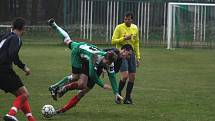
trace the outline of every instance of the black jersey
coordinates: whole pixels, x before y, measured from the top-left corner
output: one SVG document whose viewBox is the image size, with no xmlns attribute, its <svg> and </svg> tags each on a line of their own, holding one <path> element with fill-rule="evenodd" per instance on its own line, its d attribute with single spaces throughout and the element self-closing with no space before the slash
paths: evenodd
<svg viewBox="0 0 215 121">
<path fill-rule="evenodd" d="M 11 69 L 12 67 L 12 63 L 13 63 L 19 67 L 19 68 L 23 69 L 25 65 L 26 64 L 23 64 L 21 60 L 20 61 L 18 53 L 21 47 L 22 43 L 19 37 L 13 32 L 8 32 L 10 33 L 5 33 L 5 34 L 1 36 L 0 41 L 0 65 L 1 69 Z"/>
</svg>

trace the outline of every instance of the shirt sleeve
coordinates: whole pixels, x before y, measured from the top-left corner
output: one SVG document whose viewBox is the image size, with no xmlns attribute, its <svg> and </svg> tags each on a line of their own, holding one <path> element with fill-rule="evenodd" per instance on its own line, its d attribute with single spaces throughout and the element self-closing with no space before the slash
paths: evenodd
<svg viewBox="0 0 215 121">
<path fill-rule="evenodd" d="M 18 66 L 19 68 L 24 69 L 25 65 L 24 63 L 23 65 L 23 63 L 20 59 L 18 54 L 20 46 L 21 46 L 21 44 L 18 39 L 19 38 L 13 37 L 12 36 L 10 43 L 8 53 L 9 58 L 14 62 L 14 64 Z"/>
<path fill-rule="evenodd" d="M 96 75 L 98 77 L 95 77 L 95 83 L 101 87 L 103 88 L 104 86 L 104 81 L 102 80 Z"/>
<path fill-rule="evenodd" d="M 139 42 L 139 33 L 137 28 L 137 35 L 136 39 L 134 43 L 134 51 L 137 59 L 139 60 L 141 58 L 140 55 Z"/>
<path fill-rule="evenodd" d="M 108 76 L 111 84 L 113 93 L 116 94 L 118 93 L 118 88 L 116 80 L 116 75 L 114 69 L 114 63 L 112 63 L 107 69 Z"/>
<path fill-rule="evenodd" d="M 117 44 L 123 42 L 124 38 L 122 36 L 120 39 L 120 28 L 121 27 L 117 26 L 114 31 L 113 33 L 112 40 L 112 44 Z"/>
<path fill-rule="evenodd" d="M 14 64 L 18 66 L 20 69 L 24 69 L 25 65 L 19 58 L 19 55 L 17 55 L 15 61 L 14 59 Z"/>
</svg>

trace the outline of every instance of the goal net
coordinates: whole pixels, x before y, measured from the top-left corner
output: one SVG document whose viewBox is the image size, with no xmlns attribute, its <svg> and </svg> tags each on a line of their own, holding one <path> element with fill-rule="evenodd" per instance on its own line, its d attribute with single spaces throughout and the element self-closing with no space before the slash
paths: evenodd
<svg viewBox="0 0 215 121">
<path fill-rule="evenodd" d="M 168 2 L 167 31 L 167 40 L 168 46 L 167 44 L 167 49 L 182 47 L 199 47 L 203 48 L 205 47 L 214 48 L 215 46 L 215 33 L 214 35 L 215 29 L 215 4 L 203 3 L 184 3 L 170 2 L 169 4 Z"/>
</svg>

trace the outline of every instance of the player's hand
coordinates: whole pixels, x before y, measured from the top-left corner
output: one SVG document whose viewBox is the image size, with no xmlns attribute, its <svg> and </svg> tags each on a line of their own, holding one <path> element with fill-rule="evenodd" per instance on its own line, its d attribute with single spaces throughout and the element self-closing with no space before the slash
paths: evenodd
<svg viewBox="0 0 215 121">
<path fill-rule="evenodd" d="M 124 35 L 124 40 L 130 40 L 132 35 Z"/>
<path fill-rule="evenodd" d="M 140 60 L 137 60 L 136 62 L 136 66 L 139 67 L 140 65 Z"/>
<path fill-rule="evenodd" d="M 110 85 L 106 84 L 105 83 L 103 88 L 106 89 L 110 89 L 111 88 Z"/>
<path fill-rule="evenodd" d="M 23 70 L 24 71 L 26 76 L 30 75 L 31 73 L 31 71 L 26 65 Z"/>
</svg>

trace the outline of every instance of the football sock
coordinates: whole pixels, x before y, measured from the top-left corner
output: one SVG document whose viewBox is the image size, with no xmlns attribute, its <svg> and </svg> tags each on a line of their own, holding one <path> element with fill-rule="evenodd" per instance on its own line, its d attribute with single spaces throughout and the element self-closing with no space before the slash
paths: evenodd
<svg viewBox="0 0 215 121">
<path fill-rule="evenodd" d="M 64 112 L 68 110 L 74 106 L 78 103 L 80 99 L 79 100 L 77 95 L 75 96 L 71 99 L 70 100 L 64 107 L 60 109 L 60 112 Z"/>
<path fill-rule="evenodd" d="M 18 111 L 22 106 L 25 101 L 26 99 L 27 101 L 27 96 L 24 94 L 17 96 L 14 101 L 13 104 L 13 105 L 8 113 L 8 115 L 15 116 Z"/>
<path fill-rule="evenodd" d="M 121 96 L 121 91 L 122 91 L 125 85 L 126 81 L 124 81 L 120 80 L 119 85 L 119 93 Z"/>
<path fill-rule="evenodd" d="M 24 113 L 28 120 L 29 121 L 36 121 L 31 112 L 30 106 L 28 100 L 26 100 L 21 108 L 22 112 Z"/>
<path fill-rule="evenodd" d="M 59 87 L 60 88 L 70 82 L 71 79 L 72 81 L 72 75 L 68 76 L 65 77 L 61 80 L 56 83 L 57 84 L 51 85 L 54 87 Z"/>
<path fill-rule="evenodd" d="M 64 41 L 65 43 L 66 40 L 70 40 L 70 38 L 67 32 L 60 27 L 54 22 L 52 28 L 55 29 L 60 36 Z"/>
<path fill-rule="evenodd" d="M 126 98 L 130 98 L 131 94 L 133 88 L 134 82 L 130 82 L 130 80 L 127 85 L 126 92 Z"/>
<path fill-rule="evenodd" d="M 30 116 L 26 115 L 26 116 L 28 120 L 29 121 L 36 121 L 36 119 L 32 116 Z M 31 115 L 32 115 L 32 114 L 31 113 Z"/>
</svg>

